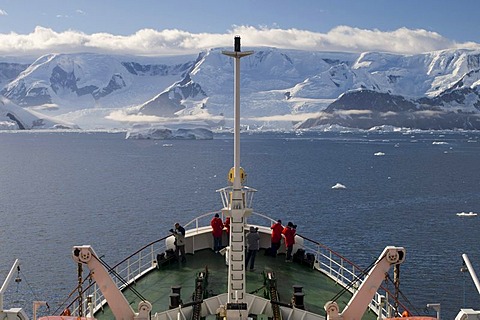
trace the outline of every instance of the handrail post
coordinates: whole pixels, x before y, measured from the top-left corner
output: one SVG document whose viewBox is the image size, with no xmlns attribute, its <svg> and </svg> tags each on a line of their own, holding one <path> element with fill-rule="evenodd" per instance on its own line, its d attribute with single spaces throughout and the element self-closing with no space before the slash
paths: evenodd
<svg viewBox="0 0 480 320">
<path fill-rule="evenodd" d="M 321 260 L 321 256 L 320 245 L 317 245 L 316 256 L 315 260 L 318 261 L 318 266 L 320 270 L 321 268 L 321 264 L 322 266 Z"/>
<path fill-rule="evenodd" d="M 130 281 L 129 277 L 131 273 L 131 261 L 132 260 L 128 259 L 127 268 L 127 280 Z M 118 288 L 118 283 L 117 286 Z"/>
<path fill-rule="evenodd" d="M 137 275 L 140 275 L 142 271 L 142 261 L 143 257 L 142 256 L 142 252 L 140 252 L 139 255 L 139 260 L 138 271 Z"/>
<path fill-rule="evenodd" d="M 342 282 L 344 282 L 345 284 L 344 269 L 344 265 L 343 265 L 344 263 L 343 258 L 340 263 L 341 269 L 340 268 L 341 272 L 341 276 Z"/>
<path fill-rule="evenodd" d="M 152 244 L 150 252 L 152 264 L 153 267 L 153 262 L 156 261 L 156 257 L 154 255 L 154 245 Z M 157 263 L 158 265 L 158 260 Z"/>
<path fill-rule="evenodd" d="M 329 268 L 331 276 L 333 273 L 332 274 L 333 270 L 333 267 L 332 262 L 333 264 L 332 257 L 332 253 L 330 250 L 329 255 L 329 263 L 330 267 Z"/>
</svg>

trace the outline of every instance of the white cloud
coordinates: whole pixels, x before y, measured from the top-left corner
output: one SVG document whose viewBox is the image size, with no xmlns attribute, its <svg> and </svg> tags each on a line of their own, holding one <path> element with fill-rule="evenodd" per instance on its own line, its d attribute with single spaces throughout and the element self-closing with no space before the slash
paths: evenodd
<svg viewBox="0 0 480 320">
<path fill-rule="evenodd" d="M 0 9 L 0 16 L 5 16 L 9 14 L 4 10 Z"/>
<path fill-rule="evenodd" d="M 190 115 L 171 117 L 162 117 L 150 115 L 135 114 L 131 114 L 122 110 L 117 110 L 112 112 L 104 118 L 111 120 L 122 122 L 150 123 L 163 123 L 175 121 L 177 122 L 188 121 L 201 121 L 208 120 L 219 121 L 225 118 L 221 116 L 213 116 L 207 113 L 202 114 L 198 115 Z"/>
<path fill-rule="evenodd" d="M 168 120 L 166 119 L 168 118 L 157 117 L 159 116 L 142 115 L 138 115 L 126 114 L 124 111 L 120 110 L 118 111 L 114 111 L 105 117 L 106 119 L 118 121 L 123 122 L 160 122 Z"/>
<path fill-rule="evenodd" d="M 358 110 L 353 109 L 349 110 L 336 110 L 335 113 L 340 115 L 344 115 L 348 116 L 352 115 L 356 116 L 357 115 L 368 115 L 372 113 L 372 111 L 370 110 Z"/>
<path fill-rule="evenodd" d="M 394 31 L 367 30 L 345 26 L 339 26 L 326 33 L 318 33 L 305 30 L 244 26 L 237 26 L 223 34 L 203 33 L 192 33 L 175 29 L 156 30 L 152 29 L 142 29 L 131 35 L 124 36 L 105 33 L 86 34 L 79 31 L 70 30 L 62 32 L 57 32 L 51 29 L 38 26 L 32 33 L 26 34 L 11 33 L 7 34 L 0 34 L 0 54 L 24 54 L 37 55 L 54 52 L 98 52 L 124 54 L 150 55 L 187 54 L 196 53 L 201 50 L 217 47 L 232 47 L 233 35 L 242 35 L 243 45 L 248 47 L 265 46 L 305 50 L 362 52 L 367 51 L 380 51 L 400 53 L 418 53 L 458 47 L 479 48 L 479 43 L 457 43 L 434 32 L 401 28 Z"/>
<path fill-rule="evenodd" d="M 415 111 L 414 114 L 418 116 L 429 117 L 437 117 L 446 113 L 445 112 L 445 111 L 426 110 L 425 110 L 421 110 L 419 111 Z"/>
<path fill-rule="evenodd" d="M 332 114 L 323 112 L 317 112 L 315 113 L 311 113 L 293 114 L 277 115 L 260 117 L 256 117 L 248 118 L 247 120 L 261 121 L 268 122 L 278 121 L 279 122 L 288 122 L 297 121 L 295 122 L 303 121 L 310 118 L 328 118 L 332 117 Z"/>
<path fill-rule="evenodd" d="M 398 113 L 393 111 L 389 111 L 385 112 L 380 112 L 380 116 L 385 117 L 394 117 L 398 115 Z"/>
</svg>

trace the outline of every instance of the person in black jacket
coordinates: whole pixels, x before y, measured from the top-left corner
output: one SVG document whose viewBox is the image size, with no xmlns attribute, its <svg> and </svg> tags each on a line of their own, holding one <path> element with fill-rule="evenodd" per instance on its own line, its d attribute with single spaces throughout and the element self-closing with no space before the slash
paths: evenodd
<svg viewBox="0 0 480 320">
<path fill-rule="evenodd" d="M 246 236 L 247 244 L 247 254 L 245 262 L 245 268 L 247 268 L 249 264 L 249 260 L 250 262 L 250 271 L 254 271 L 254 267 L 256 254 L 258 252 L 259 248 L 259 243 L 260 237 L 258 233 L 258 228 L 251 226 Z"/>
<path fill-rule="evenodd" d="M 175 238 L 174 244 L 175 246 L 175 255 L 177 259 L 177 261 L 180 261 L 180 253 L 182 258 L 181 262 L 186 262 L 185 249 L 185 230 L 178 222 L 176 223 L 175 224 L 175 229 L 170 229 L 170 232 L 172 232 Z"/>
</svg>

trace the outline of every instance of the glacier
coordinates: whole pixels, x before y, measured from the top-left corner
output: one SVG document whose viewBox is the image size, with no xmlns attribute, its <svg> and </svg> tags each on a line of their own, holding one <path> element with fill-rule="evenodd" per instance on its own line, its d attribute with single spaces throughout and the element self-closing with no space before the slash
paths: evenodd
<svg viewBox="0 0 480 320">
<path fill-rule="evenodd" d="M 242 123 L 252 130 L 313 130 L 338 127 L 367 130 L 373 128 L 390 127 L 432 130 L 457 129 L 480 130 L 480 50 L 468 49 L 453 49 L 410 55 L 375 52 L 358 53 L 307 51 L 260 47 L 252 48 L 256 53 L 241 60 L 241 97 Z M 233 65 L 231 60 L 221 54 L 222 48 L 213 48 L 194 55 L 148 57 L 82 53 L 44 55 L 27 63 L 0 58 L 0 92 L 3 106 L 17 110 L 14 122 L 5 107 L 0 108 L 0 129 L 19 129 L 19 123 L 28 123 L 23 129 L 35 127 L 31 119 L 35 118 L 38 128 L 71 128 L 87 130 L 112 129 L 129 130 L 137 126 L 161 126 L 171 129 L 172 125 L 196 123 L 212 130 L 233 126 Z M 24 115 L 28 120 L 20 121 Z"/>
<path fill-rule="evenodd" d="M 210 129 L 206 128 L 198 127 L 189 128 L 185 127 L 175 128 L 171 128 L 154 126 L 146 127 L 141 126 L 139 127 L 134 127 L 127 130 L 125 139 L 140 140 L 213 140 L 213 133 Z"/>
</svg>

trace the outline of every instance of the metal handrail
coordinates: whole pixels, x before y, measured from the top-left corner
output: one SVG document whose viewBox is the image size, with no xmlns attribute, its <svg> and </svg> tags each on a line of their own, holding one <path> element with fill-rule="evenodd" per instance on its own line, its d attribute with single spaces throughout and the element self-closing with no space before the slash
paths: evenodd
<svg viewBox="0 0 480 320">
<path fill-rule="evenodd" d="M 122 290 L 129 285 L 135 282 L 136 280 L 156 267 L 157 254 L 163 253 L 166 248 L 164 240 L 170 236 L 165 236 L 146 245 L 116 264 L 109 270 L 116 285 Z M 83 289 L 84 301 L 83 310 L 88 310 L 88 300 L 94 306 L 96 306 L 95 312 L 107 302 L 94 280 L 88 286 Z M 70 310 L 77 300 L 73 299 L 66 307 Z M 73 310 L 72 314 L 77 314 L 78 306 L 76 306 Z"/>
<path fill-rule="evenodd" d="M 324 245 L 299 234 L 296 235 L 304 240 L 304 243 L 302 247 L 305 251 L 305 253 L 313 253 L 315 257 L 315 262 L 314 267 L 334 280 L 340 283 L 344 287 L 348 287 L 348 290 L 353 294 L 359 287 L 364 280 L 367 274 L 363 269 L 351 261 Z M 385 286 L 380 286 L 370 304 L 370 308 L 382 314 L 383 318 L 392 316 L 391 314 L 395 308 L 392 306 L 395 305 L 386 299 L 395 297 Z M 397 300 L 397 304 L 404 309 L 407 309 L 406 306 Z M 385 300 L 387 306 L 383 306 L 379 301 Z M 311 245 L 306 245 L 305 242 L 309 243 Z"/>
<path fill-rule="evenodd" d="M 257 191 L 256 189 L 246 186 L 242 186 L 242 191 L 244 199 L 244 204 L 246 208 L 252 208 L 254 195 Z M 230 201 L 231 201 L 230 197 L 232 193 L 233 189 L 233 186 L 229 186 L 216 190 L 216 192 L 220 193 L 222 201 L 223 207 L 227 209 L 230 205 Z"/>
<path fill-rule="evenodd" d="M 323 244 L 310 239 L 302 235 L 298 234 L 296 235 L 304 240 L 301 247 L 305 252 L 314 254 L 315 260 L 314 267 L 318 270 L 339 283 L 344 287 L 348 285 L 353 281 L 358 283 L 348 289 L 352 294 L 363 281 L 366 273 L 363 269 Z M 112 267 L 112 276 L 118 288 L 122 290 L 139 279 L 141 277 L 152 270 L 157 267 L 157 255 L 164 253 L 166 249 L 166 245 L 165 240 L 171 235 L 167 235 L 144 246 Z M 84 303 L 83 310 L 88 310 L 87 297 L 90 297 L 90 303 L 94 306 L 93 313 L 103 308 L 106 303 L 105 299 L 95 282 L 91 282 L 87 287 L 83 289 L 84 295 Z M 184 225 L 188 229 L 187 233 L 193 232 L 198 233 L 200 228 L 208 225 L 205 221 L 212 216 L 217 213 L 221 214 L 221 211 L 212 211 L 199 216 Z M 381 293 L 377 292 L 371 302 L 370 306 L 376 311 L 387 317 L 388 311 L 392 309 L 392 305 L 387 306 L 387 308 L 383 307 L 379 304 Z M 252 212 L 252 219 L 261 218 L 266 220 L 273 225 L 276 221 L 266 215 L 256 212 Z M 384 294 L 381 296 L 391 297 L 395 296 L 382 286 L 379 291 Z M 68 306 L 71 309 L 76 300 L 72 300 Z M 78 306 L 73 309 L 72 314 L 77 314 Z"/>
<path fill-rule="evenodd" d="M 193 219 L 187 223 L 183 226 L 186 230 L 187 229 L 192 225 L 195 225 L 195 228 L 192 228 L 188 230 L 195 230 L 197 233 L 199 230 L 201 221 L 208 217 L 209 218 L 214 215 L 217 214 L 222 215 L 222 219 L 223 221 L 223 216 L 221 211 L 219 209 L 218 211 L 214 211 L 203 214 Z M 206 224 L 202 226 L 207 226 L 210 224 Z M 208 222 L 210 222 L 209 219 Z"/>
</svg>

